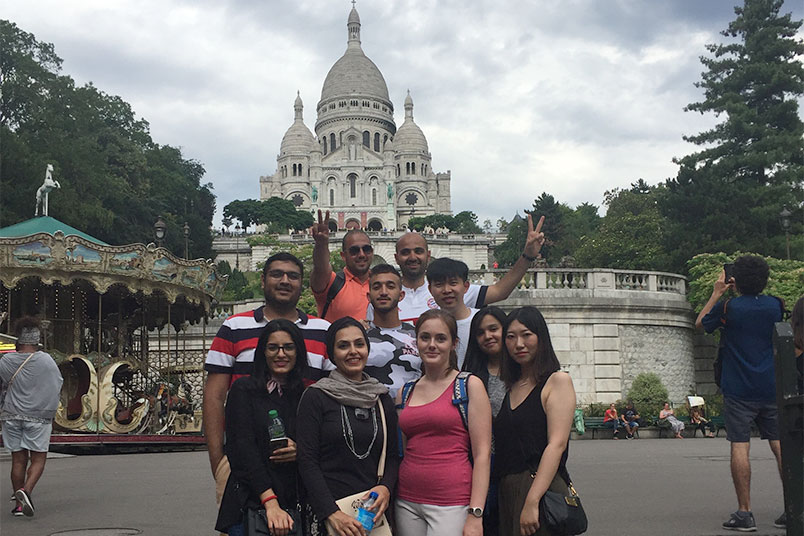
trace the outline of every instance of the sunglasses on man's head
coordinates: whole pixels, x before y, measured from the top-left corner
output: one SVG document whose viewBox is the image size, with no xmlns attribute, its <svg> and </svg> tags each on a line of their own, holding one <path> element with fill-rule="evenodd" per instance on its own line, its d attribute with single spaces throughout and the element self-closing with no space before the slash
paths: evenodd
<svg viewBox="0 0 804 536">
<path fill-rule="evenodd" d="M 368 254 L 373 252 L 373 246 L 368 244 L 361 246 L 353 246 L 349 247 L 347 251 L 350 255 L 355 256 L 359 254 L 361 249 L 364 254 Z"/>
</svg>

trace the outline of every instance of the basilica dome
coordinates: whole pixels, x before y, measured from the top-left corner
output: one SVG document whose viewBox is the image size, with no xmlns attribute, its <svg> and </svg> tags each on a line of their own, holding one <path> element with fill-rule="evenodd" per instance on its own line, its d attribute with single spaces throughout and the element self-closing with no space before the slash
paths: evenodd
<svg viewBox="0 0 804 536">
<path fill-rule="evenodd" d="M 294 105 L 295 118 L 294 122 L 286 132 L 282 139 L 280 147 L 280 155 L 290 154 L 294 153 L 299 154 L 309 153 L 316 145 L 314 137 L 308 127 L 304 124 L 302 115 L 303 107 L 303 103 L 298 93 Z"/>
<path fill-rule="evenodd" d="M 374 97 L 390 103 L 388 88 L 383 76 L 378 68 L 364 53 L 360 44 L 360 21 L 357 10 L 353 7 L 348 20 L 349 39 L 346 52 L 332 67 L 326 77 L 322 88 L 321 102 L 342 97 L 357 95 L 365 97 Z"/>
<path fill-rule="evenodd" d="M 405 121 L 397 130 L 394 140 L 394 149 L 400 153 L 416 153 L 427 154 L 429 151 L 426 138 L 420 127 L 414 122 L 413 115 L 413 102 L 409 92 L 404 102 L 405 110 Z"/>
</svg>

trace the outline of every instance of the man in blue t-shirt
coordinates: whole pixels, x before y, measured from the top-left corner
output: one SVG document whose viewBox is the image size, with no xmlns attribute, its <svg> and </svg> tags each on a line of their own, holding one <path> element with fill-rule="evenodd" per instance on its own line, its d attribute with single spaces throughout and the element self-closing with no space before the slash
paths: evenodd
<svg viewBox="0 0 804 536">
<path fill-rule="evenodd" d="M 755 422 L 763 439 L 767 439 L 781 471 L 781 452 L 778 432 L 772 335 L 775 322 L 782 321 L 783 304 L 779 298 L 761 294 L 767 283 L 769 268 L 765 260 L 757 256 L 743 256 L 735 259 L 733 277 L 726 282 L 724 271 L 715 283 L 712 295 L 696 319 L 696 326 L 704 328 L 708 334 L 721 327 L 721 345 L 720 354 L 722 362 L 721 390 L 724 396 L 723 415 L 731 448 L 731 470 L 738 501 L 738 509 L 722 526 L 727 529 L 746 531 L 756 530 L 756 525 L 750 506 L 750 482 L 751 470 L 749 456 L 751 421 Z M 722 294 L 735 287 L 739 297 L 721 301 Z M 783 516 L 775 521 L 777 526 L 785 526 Z"/>
</svg>

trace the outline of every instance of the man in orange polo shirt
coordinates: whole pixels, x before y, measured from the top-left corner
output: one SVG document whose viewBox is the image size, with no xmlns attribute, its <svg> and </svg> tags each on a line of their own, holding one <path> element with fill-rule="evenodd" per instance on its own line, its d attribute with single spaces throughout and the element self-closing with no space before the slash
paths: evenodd
<svg viewBox="0 0 804 536">
<path fill-rule="evenodd" d="M 329 248 L 329 210 L 323 219 L 319 209 L 317 223 L 311 229 L 315 243 L 313 255 L 313 267 L 310 278 L 310 286 L 316 300 L 319 316 L 330 322 L 348 315 L 358 320 L 365 319 L 368 305 L 369 271 L 373 258 L 373 247 L 367 234 L 360 230 L 349 230 L 342 240 L 342 250 L 340 254 L 346 265 L 343 271 L 341 288 L 327 306 L 329 291 L 339 275 L 332 270 Z"/>
</svg>

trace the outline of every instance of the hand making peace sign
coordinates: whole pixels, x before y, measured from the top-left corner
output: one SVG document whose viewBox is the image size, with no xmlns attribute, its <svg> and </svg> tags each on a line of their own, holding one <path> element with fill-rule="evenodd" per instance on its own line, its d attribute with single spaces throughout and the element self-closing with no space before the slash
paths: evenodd
<svg viewBox="0 0 804 536">
<path fill-rule="evenodd" d="M 522 252 L 529 257 L 537 257 L 546 239 L 544 233 L 540 232 L 544 223 L 545 217 L 541 216 L 535 228 L 533 224 L 533 218 L 532 214 L 527 214 L 528 230 L 525 246 Z"/>
<path fill-rule="evenodd" d="M 316 243 L 323 241 L 324 243 L 328 243 L 329 239 L 329 233 L 330 233 L 328 225 L 330 218 L 330 213 L 328 209 L 324 218 L 322 220 L 322 211 L 318 209 L 318 223 L 313 225 L 311 228 L 311 233 Z"/>
</svg>

